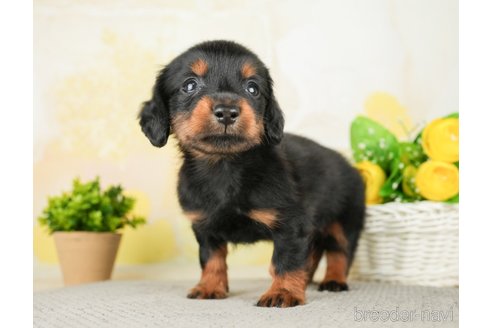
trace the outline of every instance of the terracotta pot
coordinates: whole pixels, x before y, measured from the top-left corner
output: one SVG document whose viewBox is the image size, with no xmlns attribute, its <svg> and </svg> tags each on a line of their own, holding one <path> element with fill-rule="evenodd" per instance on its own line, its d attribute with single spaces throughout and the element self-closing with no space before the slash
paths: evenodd
<svg viewBox="0 0 492 328">
<path fill-rule="evenodd" d="M 110 279 L 119 245 L 121 238 L 121 234 L 117 233 L 97 232 L 57 232 L 53 233 L 57 251 L 63 275 L 65 286 L 92 282 Z"/>
</svg>

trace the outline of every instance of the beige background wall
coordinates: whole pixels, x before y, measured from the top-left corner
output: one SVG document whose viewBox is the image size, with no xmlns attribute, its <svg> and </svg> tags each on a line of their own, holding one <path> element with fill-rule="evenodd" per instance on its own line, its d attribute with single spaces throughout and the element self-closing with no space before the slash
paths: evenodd
<svg viewBox="0 0 492 328">
<path fill-rule="evenodd" d="M 256 52 L 271 69 L 278 100 L 286 115 L 286 130 L 310 137 L 327 146 L 346 151 L 349 145 L 349 124 L 357 114 L 364 113 L 380 120 L 403 139 L 408 130 L 438 116 L 458 110 L 458 0 L 286 1 L 177 1 L 131 0 L 125 1 L 76 1 L 34 0 L 34 218 L 40 214 L 48 196 L 70 188 L 71 180 L 77 176 L 85 180 L 100 176 L 103 185 L 120 183 L 139 199 L 137 212 L 147 216 L 150 224 L 146 227 L 126 234 L 118 260 L 121 264 L 163 261 L 178 257 L 196 261 L 196 246 L 187 221 L 183 218 L 176 199 L 176 171 L 180 162 L 173 142 L 163 149 L 153 148 L 140 131 L 136 118 L 140 103 L 148 98 L 157 71 L 179 53 L 198 42 L 213 39 L 229 39 L 242 43 Z M 231 262 L 262 263 L 269 261 L 271 246 L 261 245 L 251 248 L 239 248 L 233 254 Z M 35 226 L 35 253 L 38 261 L 56 262 L 52 240 Z"/>
</svg>

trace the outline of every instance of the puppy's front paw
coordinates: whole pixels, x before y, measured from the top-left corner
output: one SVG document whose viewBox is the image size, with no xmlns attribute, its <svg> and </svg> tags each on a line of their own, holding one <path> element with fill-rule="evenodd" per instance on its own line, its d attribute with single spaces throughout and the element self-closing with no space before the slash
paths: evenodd
<svg viewBox="0 0 492 328">
<path fill-rule="evenodd" d="M 334 292 L 347 291 L 349 290 L 348 285 L 344 282 L 338 282 L 334 280 L 330 280 L 330 281 L 320 283 L 318 290 L 319 291 L 323 291 L 325 290 Z"/>
<path fill-rule="evenodd" d="M 279 307 L 283 308 L 306 304 L 303 298 L 295 296 L 290 292 L 286 290 L 279 290 L 274 292 L 268 292 L 263 295 L 257 303 L 257 306 L 264 307 Z"/>
<path fill-rule="evenodd" d="M 220 287 L 210 288 L 206 288 L 206 286 L 201 285 L 197 285 L 188 293 L 187 297 L 191 299 L 223 299 L 227 297 L 227 294 L 226 289 Z"/>
</svg>

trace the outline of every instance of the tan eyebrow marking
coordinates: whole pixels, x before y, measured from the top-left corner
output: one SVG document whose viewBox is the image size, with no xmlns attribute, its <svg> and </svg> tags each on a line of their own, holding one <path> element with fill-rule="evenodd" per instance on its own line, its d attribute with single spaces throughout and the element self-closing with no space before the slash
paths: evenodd
<svg viewBox="0 0 492 328">
<path fill-rule="evenodd" d="M 256 68 L 249 62 L 247 62 L 243 64 L 241 71 L 243 78 L 247 79 L 256 74 Z"/>
<path fill-rule="evenodd" d="M 190 65 L 192 72 L 199 76 L 203 76 L 207 73 L 208 69 L 208 64 L 202 59 L 200 58 L 198 59 Z"/>
</svg>

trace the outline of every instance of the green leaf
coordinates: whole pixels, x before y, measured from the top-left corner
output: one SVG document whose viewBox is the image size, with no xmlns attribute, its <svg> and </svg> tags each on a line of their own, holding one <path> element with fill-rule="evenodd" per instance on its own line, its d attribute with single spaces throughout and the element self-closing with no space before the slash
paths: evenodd
<svg viewBox="0 0 492 328">
<path fill-rule="evenodd" d="M 110 186 L 103 192 L 100 187 L 99 178 L 97 178 L 84 184 L 77 178 L 73 180 L 71 192 L 65 192 L 58 196 L 48 198 L 48 204 L 38 219 L 40 224 L 49 228 L 50 232 L 59 231 L 106 231 L 113 232 L 127 225 L 135 227 L 146 222 L 144 218 L 127 218 L 128 214 L 133 208 L 135 203 L 135 199 L 123 195 L 123 188 L 120 186 Z"/>
<path fill-rule="evenodd" d="M 404 168 L 404 164 L 398 158 L 392 161 L 390 169 L 390 173 L 382 187 L 380 191 L 380 195 L 384 201 L 396 200 L 399 196 L 401 199 L 403 192 L 399 191 L 402 178 L 402 172 Z"/>
<path fill-rule="evenodd" d="M 358 116 L 352 123 L 351 128 L 351 145 L 354 158 L 356 162 L 367 160 L 380 165 L 385 171 L 387 178 L 380 191 L 380 196 L 383 198 L 383 202 L 395 201 L 410 202 L 424 199 L 418 193 L 414 192 L 416 187 L 411 172 L 415 172 L 418 167 L 429 158 L 424 153 L 421 143 L 422 129 L 413 142 L 404 142 L 398 143 L 397 139 L 386 129 L 379 124 L 365 117 Z M 378 141 L 383 138 L 388 147 L 379 147 Z M 451 203 L 459 202 L 459 195 L 447 201 Z M 453 113 L 445 117 L 459 117 L 459 113 Z M 459 162 L 454 164 L 459 168 Z"/>
<path fill-rule="evenodd" d="M 455 204 L 455 203 L 459 203 L 459 192 L 457 195 L 447 200 L 446 203 Z"/>
<path fill-rule="evenodd" d="M 424 152 L 421 144 L 417 144 L 408 142 L 401 142 L 399 145 L 400 160 L 405 166 L 412 165 L 418 167 L 422 163 L 428 159 Z"/>
<path fill-rule="evenodd" d="M 351 146 L 354 158 L 356 162 L 367 160 L 379 165 L 387 174 L 390 171 L 392 160 L 398 157 L 398 142 L 395 136 L 380 124 L 368 118 L 359 115 L 352 123 L 351 128 Z"/>
<path fill-rule="evenodd" d="M 384 202 L 395 201 L 409 202 L 422 199 L 422 197 L 416 193 L 409 192 L 412 188 L 413 182 L 410 181 L 411 177 L 405 177 L 405 172 L 409 173 L 411 168 L 416 168 L 422 163 L 427 160 L 427 158 L 420 144 L 418 144 L 407 142 L 401 142 L 398 146 L 398 151 L 399 157 L 393 160 L 391 164 L 389 176 L 381 188 L 380 195 L 383 199 Z"/>
<path fill-rule="evenodd" d="M 402 190 L 404 193 L 406 195 L 413 198 L 417 198 L 419 195 L 416 184 L 416 176 L 417 170 L 416 166 L 414 166 L 410 164 L 405 167 L 403 171 L 402 186 Z"/>
</svg>

